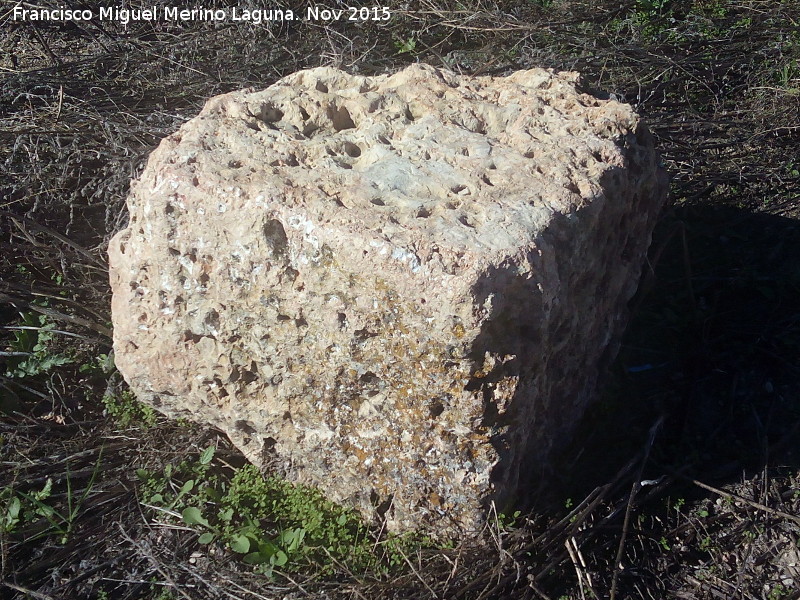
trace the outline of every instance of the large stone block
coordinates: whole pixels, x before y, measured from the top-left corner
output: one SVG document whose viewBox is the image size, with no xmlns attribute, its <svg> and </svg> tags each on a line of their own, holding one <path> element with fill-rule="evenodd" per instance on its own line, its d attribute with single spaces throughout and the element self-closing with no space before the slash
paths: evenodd
<svg viewBox="0 0 800 600">
<path fill-rule="evenodd" d="M 594 393 L 598 377 L 614 356 L 654 223 L 668 190 L 651 138 L 629 106 L 577 91 L 575 74 L 530 69 L 505 77 L 465 77 L 418 64 L 390 76 L 358 77 L 325 67 L 299 72 L 262 91 L 246 90 L 212 98 L 198 116 L 160 143 L 128 198 L 130 223 L 110 244 L 116 364 L 136 394 L 168 415 L 185 417 L 221 427 L 253 463 L 283 465 L 287 477 L 321 487 L 332 499 L 354 506 L 367 516 L 382 515 L 391 529 L 421 528 L 444 534 L 476 529 L 493 501 L 501 510 L 566 441 Z"/>
</svg>

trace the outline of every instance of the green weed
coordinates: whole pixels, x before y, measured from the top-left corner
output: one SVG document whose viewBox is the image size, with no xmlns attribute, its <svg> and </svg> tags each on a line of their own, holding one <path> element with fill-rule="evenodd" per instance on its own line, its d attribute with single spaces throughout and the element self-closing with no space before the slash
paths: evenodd
<svg viewBox="0 0 800 600">
<path fill-rule="evenodd" d="M 53 347 L 53 341 L 55 337 L 55 326 L 46 316 L 31 312 L 21 313 L 21 323 L 15 327 L 14 338 L 9 345 L 10 352 L 4 353 L 7 357 L 7 364 L 5 376 L 9 378 L 25 378 L 51 372 L 55 368 L 73 362 L 72 358 L 66 355 L 58 353 Z"/>
<path fill-rule="evenodd" d="M 800 92 L 800 63 L 795 59 L 789 59 L 775 69 L 773 77 L 778 87 L 789 92 Z"/>
<path fill-rule="evenodd" d="M 83 504 L 91 492 L 98 474 L 102 456 L 101 452 L 90 479 L 84 490 L 80 494 L 74 489 L 68 463 L 66 470 L 66 483 L 65 506 L 57 508 L 58 504 L 53 495 L 53 481 L 49 477 L 40 490 L 32 492 L 15 491 L 10 487 L 4 488 L 0 494 L 0 502 L 5 501 L 0 518 L 0 533 L 3 537 L 14 532 L 19 527 L 31 525 L 33 532 L 26 535 L 27 541 L 55 535 L 61 545 L 65 544 L 72 535 Z"/>
<path fill-rule="evenodd" d="M 203 451 L 195 463 L 182 463 L 176 466 L 167 465 L 161 474 L 139 469 L 140 491 L 143 503 L 171 515 L 180 515 L 181 520 L 198 531 L 198 542 L 202 544 L 221 543 L 246 563 L 256 566 L 262 573 L 271 576 L 276 568 L 289 572 L 313 566 L 321 573 L 332 573 L 338 564 L 346 563 L 352 572 L 370 570 L 384 572 L 406 562 L 408 554 L 434 543 L 429 539 L 417 535 L 391 536 L 378 541 L 354 511 L 328 501 L 319 490 L 291 483 L 277 477 L 262 475 L 258 468 L 249 464 L 236 469 L 232 476 L 224 477 L 211 468 L 214 452 L 213 446 Z"/>
<path fill-rule="evenodd" d="M 785 597 L 789 595 L 789 591 L 781 584 L 777 584 L 772 587 L 768 595 L 767 596 L 767 600 L 780 600 Z"/>
<path fill-rule="evenodd" d="M 504 513 L 499 513 L 497 517 L 500 530 L 505 531 L 513 528 L 517 526 L 517 521 L 521 515 L 521 511 L 514 511 L 512 514 L 508 515 Z"/>
<path fill-rule="evenodd" d="M 102 401 L 107 414 L 113 418 L 120 427 L 124 428 L 133 425 L 139 425 L 146 428 L 151 427 L 155 424 L 157 416 L 155 410 L 151 407 L 138 401 L 132 391 L 126 390 L 117 395 L 107 394 L 103 396 Z"/>
<path fill-rule="evenodd" d="M 395 40 L 394 45 L 396 49 L 398 54 L 411 53 L 415 52 L 417 41 L 412 37 L 410 37 L 405 40 L 399 38 Z"/>
<path fill-rule="evenodd" d="M 633 28 L 643 40 L 650 42 L 657 42 L 666 37 L 675 37 L 666 34 L 674 23 L 674 18 L 668 15 L 662 14 L 662 7 L 667 3 L 644 0 L 641 2 L 637 3 L 637 8 L 634 13 L 632 19 Z"/>
<path fill-rule="evenodd" d="M 731 3 L 726 0 L 695 0 L 690 3 L 677 3 L 670 0 L 637 0 L 631 19 L 634 28 L 644 41 L 653 42 L 680 43 L 692 40 L 720 40 L 732 35 L 735 31 L 752 27 L 752 18 L 744 17 L 734 20 L 731 16 Z"/>
<path fill-rule="evenodd" d="M 662 16 L 667 10 L 668 5 L 670 4 L 670 0 L 637 0 L 636 5 L 638 12 L 648 17 L 653 17 Z"/>
<path fill-rule="evenodd" d="M 99 375 L 109 375 L 116 370 L 113 353 L 108 354 L 102 353 L 96 357 L 80 365 L 79 370 L 80 373 L 94 374 Z"/>
<path fill-rule="evenodd" d="M 22 519 L 22 505 L 19 497 L 11 493 L 11 488 L 5 488 L 0 495 L 2 499 L 4 495 L 5 504 L 0 515 L 0 533 L 5 534 L 13 532 Z"/>
</svg>

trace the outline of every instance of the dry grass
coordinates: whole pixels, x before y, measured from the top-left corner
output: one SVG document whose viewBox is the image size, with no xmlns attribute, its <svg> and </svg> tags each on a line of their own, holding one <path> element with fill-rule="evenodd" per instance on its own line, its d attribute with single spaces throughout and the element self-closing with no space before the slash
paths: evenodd
<svg viewBox="0 0 800 600">
<path fill-rule="evenodd" d="M 0 585 L 8 598 L 571 598 L 800 598 L 798 438 L 800 346 L 800 232 L 798 228 L 800 111 L 800 9 L 795 2 L 704 0 L 681 2 L 512 2 L 419 0 L 396 12 L 390 24 L 276 24 L 260 26 L 144 24 L 31 27 L 8 20 L 8 2 L 0 8 L 0 326 L 19 327 L 21 314 L 43 314 L 55 326 L 49 352 L 70 357 L 71 363 L 20 379 L 0 375 L 0 520 L 9 518 L 9 491 L 34 494 L 52 479 L 50 502 L 62 510 L 81 499 L 64 540 L 42 518 L 0 536 Z M 299 68 L 324 64 L 370 75 L 418 60 L 470 73 L 499 74 L 533 66 L 580 70 L 587 87 L 618 93 L 647 117 L 673 178 L 673 207 L 659 228 L 630 329 L 602 400 L 582 424 L 582 433 L 543 486 L 523 501 L 531 512 L 512 529 L 489 528 L 481 545 L 468 539 L 447 550 L 421 548 L 390 575 L 352 571 L 343 563 L 325 578 L 311 570 L 267 580 L 220 547 L 198 547 L 195 532 L 141 507 L 135 470 L 185 461 L 213 442 L 217 469 L 242 460 L 217 432 L 161 421 L 152 427 L 120 426 L 103 414 L 102 395 L 120 385 L 97 367 L 96 358 L 110 350 L 105 243 L 124 224 L 126 187 L 156 143 L 197 112 L 208 96 L 246 86 L 263 86 Z M 19 330 L 3 329 L 3 351 Z"/>
</svg>

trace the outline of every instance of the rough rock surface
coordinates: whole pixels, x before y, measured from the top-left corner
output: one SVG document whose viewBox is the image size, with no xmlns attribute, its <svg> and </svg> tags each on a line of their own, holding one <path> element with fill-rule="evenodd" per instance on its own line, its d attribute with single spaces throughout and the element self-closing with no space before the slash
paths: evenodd
<svg viewBox="0 0 800 600">
<path fill-rule="evenodd" d="M 445 534 L 478 528 L 491 501 L 501 510 L 567 439 L 594 393 L 598 376 L 613 358 L 657 215 L 668 189 L 650 137 L 629 106 L 576 91 L 576 74 L 529 69 L 504 78 L 464 77 L 418 64 L 391 76 L 359 77 L 326 67 L 299 72 L 262 91 L 245 90 L 211 99 L 198 117 L 161 142 L 129 196 L 130 224 L 110 244 L 116 364 L 137 395 L 167 414 L 217 425 L 257 464 L 283 464 L 289 478 L 321 487 L 332 499 L 353 505 L 367 516 L 383 515 L 391 529 L 420 528 Z"/>
</svg>

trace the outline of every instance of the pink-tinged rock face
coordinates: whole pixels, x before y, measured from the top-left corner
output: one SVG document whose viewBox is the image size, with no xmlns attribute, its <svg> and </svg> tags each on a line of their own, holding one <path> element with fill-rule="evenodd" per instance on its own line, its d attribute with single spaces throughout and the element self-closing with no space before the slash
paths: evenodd
<svg viewBox="0 0 800 600">
<path fill-rule="evenodd" d="M 598 376 L 613 358 L 655 221 L 668 187 L 649 135 L 628 106 L 576 92 L 574 74 L 531 69 L 505 77 L 465 77 L 417 64 L 391 76 L 357 77 L 327 67 L 298 72 L 261 91 L 244 90 L 211 99 L 201 113 L 160 144 L 129 196 L 130 224 L 110 244 L 116 363 L 137 396 L 165 413 L 220 426 L 255 464 L 283 464 L 287 477 L 321 487 L 331 499 L 352 505 L 368 517 L 381 515 L 393 530 L 422 528 L 441 536 L 478 529 L 492 501 L 500 511 L 566 441 L 594 393 Z"/>
</svg>

